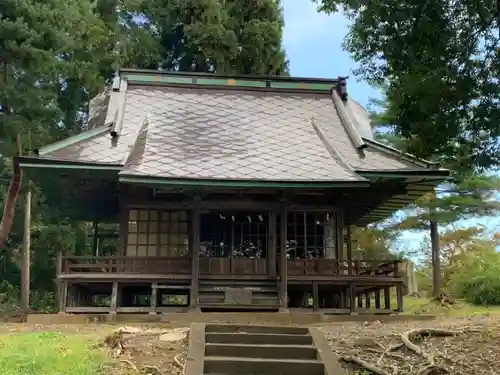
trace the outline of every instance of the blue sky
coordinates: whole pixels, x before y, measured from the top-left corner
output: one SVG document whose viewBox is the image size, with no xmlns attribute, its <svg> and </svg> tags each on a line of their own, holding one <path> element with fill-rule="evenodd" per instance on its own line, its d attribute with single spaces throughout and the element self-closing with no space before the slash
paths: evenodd
<svg viewBox="0 0 500 375">
<path fill-rule="evenodd" d="M 350 95 L 363 105 L 367 107 L 370 98 L 381 98 L 380 92 L 352 75 L 352 70 L 356 65 L 347 52 L 342 49 L 342 42 L 348 30 L 349 21 L 341 14 L 328 15 L 318 13 L 315 4 L 310 0 L 282 0 L 285 19 L 284 44 L 290 63 L 291 76 L 326 78 L 334 78 L 338 76 L 350 76 L 347 87 Z M 423 234 L 413 233 L 405 233 L 400 244 L 404 247 L 414 249 L 418 248 L 423 238 Z M 500 219 L 485 218 L 480 220 L 471 220 L 459 224 L 466 226 L 478 224 L 484 225 L 490 230 L 500 230 Z"/>
</svg>

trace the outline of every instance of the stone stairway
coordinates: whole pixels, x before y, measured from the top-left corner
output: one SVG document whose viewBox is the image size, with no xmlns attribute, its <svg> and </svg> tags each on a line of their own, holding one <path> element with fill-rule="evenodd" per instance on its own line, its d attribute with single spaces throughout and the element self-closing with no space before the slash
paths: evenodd
<svg viewBox="0 0 500 375">
<path fill-rule="evenodd" d="M 344 375 L 343 371 L 320 331 L 314 328 L 285 326 L 221 325 L 192 324 L 191 328 L 189 349 L 186 367 L 186 375 Z"/>
</svg>

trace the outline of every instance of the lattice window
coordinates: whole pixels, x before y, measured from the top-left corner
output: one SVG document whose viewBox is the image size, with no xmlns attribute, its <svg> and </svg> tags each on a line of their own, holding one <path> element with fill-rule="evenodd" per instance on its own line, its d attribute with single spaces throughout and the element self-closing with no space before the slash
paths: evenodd
<svg viewBox="0 0 500 375">
<path fill-rule="evenodd" d="M 289 212 L 287 216 L 287 256 L 289 259 L 322 258 L 335 258 L 337 238 L 337 226 L 336 213 L 312 212 Z M 278 253 L 280 250 L 281 238 L 280 223 L 281 219 L 278 215 L 277 222 L 277 241 Z"/>
<path fill-rule="evenodd" d="M 250 258 L 266 258 L 269 238 L 268 233 L 269 220 L 268 215 L 255 213 L 215 213 L 205 214 L 201 216 L 201 228 L 200 239 L 201 245 L 200 256 L 221 257 Z"/>
<path fill-rule="evenodd" d="M 168 211 L 153 209 L 130 209 L 129 214 L 127 244 L 127 255 L 132 256 L 182 256 L 188 254 L 188 219 L 186 211 Z"/>
</svg>

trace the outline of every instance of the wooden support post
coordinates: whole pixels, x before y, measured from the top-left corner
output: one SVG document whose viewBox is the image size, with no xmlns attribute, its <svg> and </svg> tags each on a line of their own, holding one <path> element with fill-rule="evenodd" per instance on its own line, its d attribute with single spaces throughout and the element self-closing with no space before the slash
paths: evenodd
<svg viewBox="0 0 500 375">
<path fill-rule="evenodd" d="M 269 214 L 269 223 L 268 227 L 269 235 L 269 243 L 268 248 L 267 259 L 268 275 L 271 277 L 276 277 L 276 249 L 277 245 L 276 236 L 277 232 L 276 227 L 276 216 L 277 216 L 275 211 L 271 211 Z"/>
<path fill-rule="evenodd" d="M 56 306 L 59 308 L 60 304 L 61 290 L 61 284 L 62 262 L 62 250 L 57 248 L 56 253 L 55 266 L 56 270 L 55 291 Z"/>
<path fill-rule="evenodd" d="M 351 231 L 351 227 L 352 226 L 348 225 L 345 227 L 347 228 L 346 239 L 347 259 L 348 261 L 352 261 L 353 256 L 352 255 L 352 246 Z M 350 275 L 352 274 L 352 267 L 349 267 Z"/>
<path fill-rule="evenodd" d="M 335 221 L 336 229 L 335 227 L 336 239 L 336 245 L 337 259 L 342 262 L 345 258 L 344 247 L 344 211 L 340 209 L 337 212 L 337 216 Z"/>
<path fill-rule="evenodd" d="M 375 310 L 376 309 L 380 309 L 381 307 L 381 300 L 380 291 L 378 288 L 374 293 Z"/>
<path fill-rule="evenodd" d="M 403 312 L 403 285 L 402 283 L 398 283 L 396 287 L 397 301 L 397 312 Z"/>
<path fill-rule="evenodd" d="M 357 304 L 358 308 L 363 308 L 363 300 L 362 295 L 359 295 L 357 298 Z"/>
<path fill-rule="evenodd" d="M 371 294 L 370 292 L 366 292 L 365 295 L 365 307 L 366 309 L 370 309 L 371 305 Z"/>
<path fill-rule="evenodd" d="M 288 308 L 287 280 L 287 216 L 288 212 L 286 202 L 285 200 L 281 211 L 280 232 L 281 237 L 280 246 L 280 288 L 281 310 L 285 312 Z"/>
<path fill-rule="evenodd" d="M 93 231 L 92 252 L 94 256 L 99 256 L 98 250 L 99 242 L 99 222 L 96 220 L 94 220 L 93 223 Z"/>
<path fill-rule="evenodd" d="M 390 287 L 384 287 L 384 309 L 389 310 L 391 309 L 390 290 Z"/>
<path fill-rule="evenodd" d="M 59 301 L 59 311 L 60 313 L 64 313 L 66 312 L 67 302 L 67 296 L 68 286 L 68 282 L 64 280 L 64 281 L 61 282 L 60 292 Z"/>
<path fill-rule="evenodd" d="M 318 311 L 319 309 L 319 287 L 317 282 L 313 281 L 312 288 L 313 286 L 313 311 Z"/>
<path fill-rule="evenodd" d="M 151 310 L 149 313 L 149 314 L 156 315 L 156 311 L 158 296 L 157 291 L 158 293 L 158 281 L 157 283 L 156 281 L 152 283 L 151 296 L 150 304 Z"/>
<path fill-rule="evenodd" d="M 116 314 L 117 310 L 118 292 L 118 281 L 113 281 L 112 286 L 111 302 L 110 307 L 110 314 Z"/>
<path fill-rule="evenodd" d="M 352 283 L 349 287 L 349 303 L 350 313 L 356 313 L 356 300 L 355 302 L 356 296 L 356 284 Z"/>
<path fill-rule="evenodd" d="M 190 236 L 192 240 L 191 243 L 192 265 L 192 273 L 190 293 L 190 309 L 198 309 L 199 285 L 199 272 L 200 250 L 200 203 L 199 201 L 195 203 L 195 206 L 191 213 L 191 224 L 190 228 L 191 232 Z"/>
</svg>

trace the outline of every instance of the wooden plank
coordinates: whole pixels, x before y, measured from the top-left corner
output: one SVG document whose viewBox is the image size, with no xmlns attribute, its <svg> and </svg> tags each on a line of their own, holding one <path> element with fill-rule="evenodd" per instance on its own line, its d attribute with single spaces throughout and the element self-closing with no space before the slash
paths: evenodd
<svg viewBox="0 0 500 375">
<path fill-rule="evenodd" d="M 277 242 L 276 233 L 277 235 L 276 226 L 276 217 L 277 219 L 276 211 L 273 210 L 269 212 L 269 221 L 268 225 L 269 241 L 267 258 L 268 262 L 268 275 L 272 277 L 276 277 L 276 258 Z"/>
<path fill-rule="evenodd" d="M 280 293 L 281 309 L 287 309 L 288 305 L 287 282 L 288 284 L 287 275 L 288 277 L 287 268 L 287 253 L 286 249 L 287 237 L 287 217 L 288 212 L 286 204 L 286 200 L 282 206 L 281 212 L 280 227 L 280 289 Z"/>
<path fill-rule="evenodd" d="M 110 314 L 116 314 L 117 305 L 118 295 L 118 283 L 117 281 L 113 281 L 112 286 L 111 303 L 110 310 Z"/>
<path fill-rule="evenodd" d="M 191 244 L 192 264 L 191 284 L 190 297 L 190 307 L 194 309 L 198 306 L 199 290 L 200 262 L 200 212 L 199 201 L 197 201 L 194 207 L 191 212 L 190 229 Z"/>
<path fill-rule="evenodd" d="M 318 284 L 317 282 L 313 282 L 313 311 L 318 311 L 319 307 L 319 291 Z"/>
<path fill-rule="evenodd" d="M 62 281 L 61 284 L 60 294 L 59 303 L 59 312 L 63 312 L 62 313 L 66 312 L 67 304 L 67 300 L 68 282 L 66 281 Z"/>
<path fill-rule="evenodd" d="M 150 314 L 156 314 L 156 310 L 158 297 L 158 285 L 157 281 L 154 281 L 151 286 Z"/>
<path fill-rule="evenodd" d="M 384 287 L 384 307 L 385 309 L 389 309 L 391 308 L 390 293 L 390 287 Z"/>
</svg>

